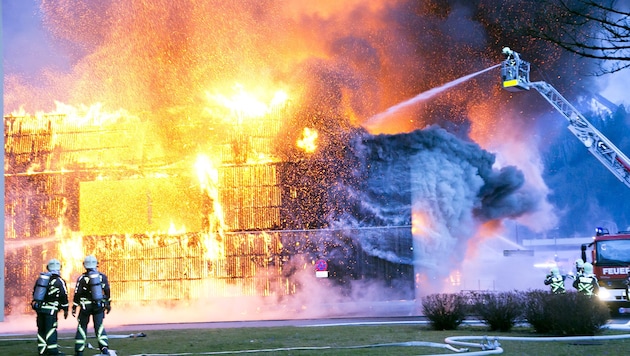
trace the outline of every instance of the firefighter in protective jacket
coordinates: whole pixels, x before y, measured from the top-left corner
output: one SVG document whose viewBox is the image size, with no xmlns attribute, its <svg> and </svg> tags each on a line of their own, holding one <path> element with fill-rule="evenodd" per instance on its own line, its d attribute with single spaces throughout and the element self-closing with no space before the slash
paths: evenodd
<svg viewBox="0 0 630 356">
<path fill-rule="evenodd" d="M 33 291 L 33 298 L 31 303 L 32 309 L 37 312 L 37 317 L 36 321 L 38 331 L 37 335 L 38 351 L 40 355 L 66 355 L 59 352 L 57 341 L 58 311 L 63 310 L 65 319 L 68 315 L 68 295 L 66 282 L 61 278 L 60 273 L 61 264 L 59 260 L 55 259 L 51 259 L 47 264 L 47 268 L 48 272 L 42 272 L 36 282 Z"/>
<path fill-rule="evenodd" d="M 584 260 L 580 258 L 577 258 L 575 262 L 576 273 L 575 277 L 576 279 L 580 277 L 580 276 L 584 274 Z"/>
<path fill-rule="evenodd" d="M 563 294 L 566 292 L 565 285 L 564 280 L 565 282 L 565 276 L 560 274 L 558 267 L 552 267 L 549 274 L 545 277 L 544 284 L 546 285 L 550 285 L 551 291 L 554 294 Z"/>
<path fill-rule="evenodd" d="M 72 315 L 76 316 L 76 309 L 79 308 L 77 331 L 75 337 L 75 355 L 82 356 L 86 346 L 87 338 L 87 327 L 91 315 L 99 348 L 102 354 L 108 355 L 108 338 L 103 325 L 105 314 L 111 312 L 110 287 L 107 276 L 97 270 L 98 261 L 92 254 L 85 257 L 83 264 L 86 271 L 77 279 L 73 300 Z"/>
<path fill-rule="evenodd" d="M 593 267 L 591 263 L 587 262 L 584 265 L 584 269 L 583 274 L 575 279 L 573 283 L 573 287 L 577 289 L 577 292 L 590 297 L 596 296 L 598 294 L 599 290 L 598 280 L 593 272 Z"/>
</svg>

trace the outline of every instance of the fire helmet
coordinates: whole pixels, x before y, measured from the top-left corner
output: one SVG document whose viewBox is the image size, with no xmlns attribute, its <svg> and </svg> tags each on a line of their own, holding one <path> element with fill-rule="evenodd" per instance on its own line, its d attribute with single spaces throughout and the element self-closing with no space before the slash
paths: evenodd
<svg viewBox="0 0 630 356">
<path fill-rule="evenodd" d="M 587 262 L 585 263 L 584 264 L 584 273 L 588 275 L 593 273 L 593 265 L 591 263 Z"/>
<path fill-rule="evenodd" d="M 92 255 L 87 255 L 84 260 L 83 262 L 83 266 L 87 269 L 94 269 L 96 268 L 98 263 L 96 257 Z"/>
<path fill-rule="evenodd" d="M 584 267 L 584 261 L 580 258 L 578 259 L 576 259 L 575 264 L 576 268 L 578 268 L 579 269 Z"/>
<path fill-rule="evenodd" d="M 55 259 L 50 259 L 47 264 L 47 270 L 50 272 L 59 272 L 61 268 L 61 264 L 59 260 Z"/>
<path fill-rule="evenodd" d="M 560 274 L 558 267 L 554 266 L 555 267 L 551 267 L 550 272 L 551 275 L 555 276 L 559 276 Z"/>
</svg>

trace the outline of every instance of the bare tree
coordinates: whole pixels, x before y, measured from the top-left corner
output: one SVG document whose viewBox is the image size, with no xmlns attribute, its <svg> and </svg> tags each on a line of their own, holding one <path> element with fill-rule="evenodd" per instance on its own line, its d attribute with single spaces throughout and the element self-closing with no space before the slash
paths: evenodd
<svg viewBox="0 0 630 356">
<path fill-rule="evenodd" d="M 630 4 L 625 0 L 619 2 L 615 0 L 546 0 L 541 3 L 539 16 L 549 17 L 544 25 L 532 29 L 533 36 L 555 44 L 568 51 L 586 58 L 596 59 L 599 64 L 599 70 L 596 74 L 603 74 L 616 72 L 630 67 Z"/>
</svg>

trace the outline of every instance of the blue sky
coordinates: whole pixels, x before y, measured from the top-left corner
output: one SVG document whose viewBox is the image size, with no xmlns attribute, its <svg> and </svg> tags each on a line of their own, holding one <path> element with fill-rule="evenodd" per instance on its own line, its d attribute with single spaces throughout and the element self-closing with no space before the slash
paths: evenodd
<svg viewBox="0 0 630 356">
<path fill-rule="evenodd" d="M 38 1 L 32 0 L 2 0 L 3 64 L 5 74 L 19 74 L 23 76 L 34 76 L 47 66 L 52 66 L 58 69 L 68 67 L 68 61 L 63 52 L 55 45 L 53 40 L 44 29 L 38 7 Z"/>
</svg>

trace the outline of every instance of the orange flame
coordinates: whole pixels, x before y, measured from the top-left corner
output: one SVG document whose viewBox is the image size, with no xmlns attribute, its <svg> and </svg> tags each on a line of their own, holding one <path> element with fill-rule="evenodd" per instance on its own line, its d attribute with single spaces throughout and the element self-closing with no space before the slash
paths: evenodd
<svg viewBox="0 0 630 356">
<path fill-rule="evenodd" d="M 428 216 L 424 212 L 416 211 L 412 211 L 412 235 L 424 235 L 429 231 L 430 227 L 430 220 Z"/>
<path fill-rule="evenodd" d="M 74 106 L 55 101 L 56 108 L 52 114 L 60 114 L 65 116 L 67 123 L 84 126 L 103 126 L 116 123 L 119 120 L 123 118 L 128 119 L 132 117 L 126 110 L 122 109 L 112 112 L 107 112 L 103 110 L 103 105 L 100 103 L 93 104 L 89 106 L 84 105 Z"/>
<path fill-rule="evenodd" d="M 217 187 L 218 181 L 218 170 L 214 166 L 209 158 L 205 155 L 199 154 L 195 163 L 195 168 L 200 184 L 201 189 L 209 194 L 211 198 L 216 200 L 218 197 L 218 191 Z"/>
<path fill-rule="evenodd" d="M 481 225 L 473 238 L 469 240 L 467 244 L 466 254 L 465 259 L 474 258 L 478 253 L 479 245 L 484 241 L 489 239 L 495 236 L 501 232 L 503 228 L 500 220 L 491 220 Z"/>
<path fill-rule="evenodd" d="M 75 275 L 81 273 L 83 269 L 82 266 L 82 262 L 85 255 L 83 247 L 83 236 L 79 233 L 72 233 L 72 234 L 61 239 L 58 247 L 59 251 L 59 259 L 62 265 L 61 274 L 63 278 L 69 281 L 72 281 Z"/>
<path fill-rule="evenodd" d="M 198 155 L 195 166 L 200 183 L 201 190 L 204 195 L 204 201 L 202 205 L 204 220 L 202 227 L 203 235 L 203 242 L 206 258 L 217 258 L 221 256 L 223 252 L 222 244 L 225 227 L 225 223 L 223 210 L 219 200 L 218 170 L 213 165 L 210 159 L 204 155 Z"/>
<path fill-rule="evenodd" d="M 452 271 L 448 278 L 450 285 L 455 287 L 461 285 L 461 274 L 459 270 L 454 270 L 456 271 Z"/>
<path fill-rule="evenodd" d="M 219 105 L 223 108 L 228 109 L 232 117 L 236 117 L 240 125 L 243 119 L 252 118 L 260 118 L 270 113 L 276 108 L 285 105 L 288 100 L 288 94 L 281 90 L 276 91 L 267 104 L 257 96 L 246 91 L 243 85 L 237 83 L 234 87 L 236 93 L 230 97 L 223 94 L 214 94 L 206 92 L 207 99 Z M 207 108 L 208 111 L 213 111 Z"/>
<path fill-rule="evenodd" d="M 317 147 L 316 141 L 318 137 L 318 133 L 317 130 L 305 127 L 302 133 L 302 135 L 297 141 L 297 146 L 303 150 L 308 153 L 313 153 Z"/>
<path fill-rule="evenodd" d="M 184 234 L 186 233 L 186 229 L 183 225 L 180 229 L 176 228 L 176 227 L 173 221 L 171 221 L 170 224 L 168 232 L 168 235 L 172 235 L 171 236 Z"/>
</svg>

